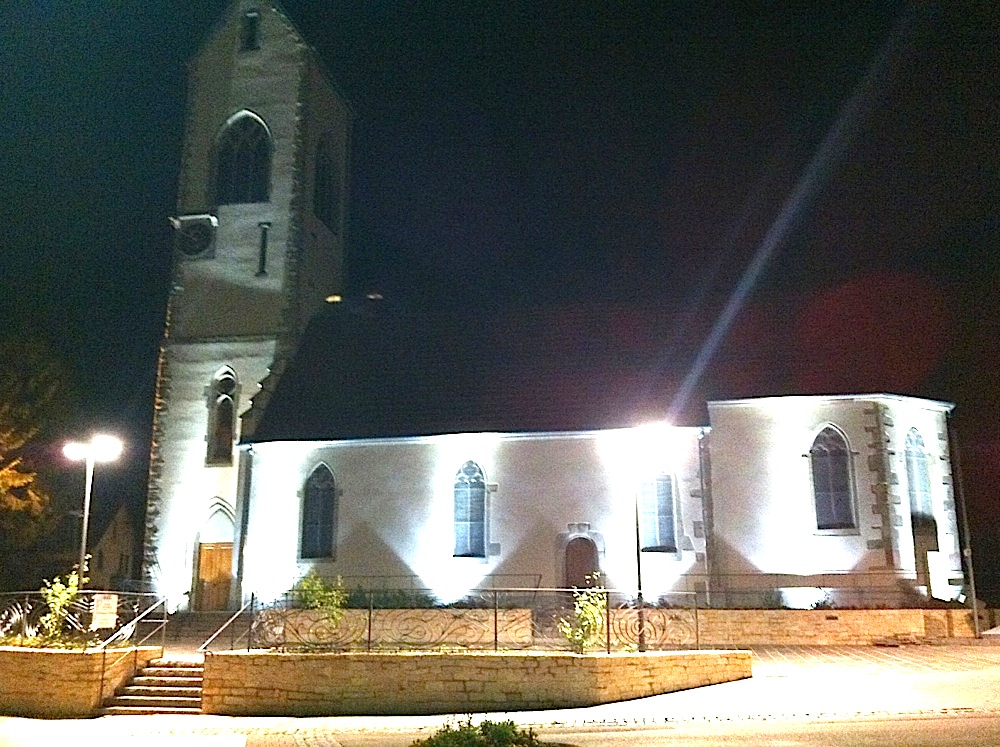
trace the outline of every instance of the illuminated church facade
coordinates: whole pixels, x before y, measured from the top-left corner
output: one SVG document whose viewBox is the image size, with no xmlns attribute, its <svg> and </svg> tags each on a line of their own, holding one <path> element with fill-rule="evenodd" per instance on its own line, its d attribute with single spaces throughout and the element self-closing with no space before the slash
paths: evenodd
<svg viewBox="0 0 1000 747">
<path fill-rule="evenodd" d="M 674 591 L 694 592 L 712 604 L 902 604 L 916 597 L 959 598 L 965 587 L 948 434 L 949 403 L 893 394 L 758 396 L 733 391 L 706 405 L 704 425 L 672 425 L 665 420 L 678 383 L 661 356 L 673 337 L 669 318 L 618 309 L 543 310 L 479 317 L 408 312 L 376 296 L 350 300 L 343 290 L 352 112 L 280 5 L 236 0 L 191 64 L 188 112 L 178 198 L 173 286 L 159 369 L 144 552 L 144 575 L 175 609 L 233 609 L 251 595 L 275 599 L 311 570 L 355 584 L 423 588 L 445 603 L 483 587 L 568 587 L 598 572 L 606 586 L 655 597 Z"/>
</svg>

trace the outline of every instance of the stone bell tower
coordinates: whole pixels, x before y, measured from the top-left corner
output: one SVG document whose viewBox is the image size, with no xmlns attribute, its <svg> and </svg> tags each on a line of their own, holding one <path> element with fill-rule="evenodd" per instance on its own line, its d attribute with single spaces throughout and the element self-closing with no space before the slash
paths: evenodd
<svg viewBox="0 0 1000 747">
<path fill-rule="evenodd" d="M 342 292 L 351 119 L 351 109 L 331 83 L 318 59 L 278 3 L 239 0 L 232 2 L 190 64 L 187 112 L 174 227 L 173 277 L 158 370 L 144 549 L 144 576 L 155 591 L 168 596 L 170 609 L 225 609 L 241 595 L 233 582 L 237 569 L 237 493 L 240 470 L 239 440 L 250 432 L 309 317 L 331 296 Z"/>
</svg>

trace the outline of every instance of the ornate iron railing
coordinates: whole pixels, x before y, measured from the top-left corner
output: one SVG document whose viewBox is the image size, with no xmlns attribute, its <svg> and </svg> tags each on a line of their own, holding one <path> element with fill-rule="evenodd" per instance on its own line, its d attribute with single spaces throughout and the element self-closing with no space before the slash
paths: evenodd
<svg viewBox="0 0 1000 747">
<path fill-rule="evenodd" d="M 368 607 L 344 609 L 338 613 L 298 607 L 291 595 L 265 605 L 253 604 L 248 647 L 290 650 L 345 650 L 468 649 L 472 650 L 569 649 L 573 647 L 560 628 L 560 622 L 574 620 L 574 591 L 567 589 L 481 589 L 460 602 L 449 606 L 384 608 L 377 606 L 378 592 L 370 591 Z M 601 590 L 604 608 L 599 630 L 593 633 L 591 646 L 608 651 L 698 648 L 698 613 L 694 594 L 677 592 L 669 601 L 661 597 L 657 605 L 637 607 L 631 595 L 613 590 Z"/>
<path fill-rule="evenodd" d="M 117 598 L 117 613 L 112 626 L 103 630 L 115 630 L 116 642 L 128 640 L 134 635 L 137 618 L 158 602 L 156 594 L 115 591 L 111 592 L 87 589 L 80 592 L 70 604 L 62 626 L 63 643 L 76 641 L 82 648 L 97 643 L 99 630 L 92 628 L 95 610 L 95 599 L 102 595 L 114 594 Z M 41 592 L 0 593 L 0 640 L 18 644 L 43 636 L 42 619 L 50 610 Z"/>
</svg>

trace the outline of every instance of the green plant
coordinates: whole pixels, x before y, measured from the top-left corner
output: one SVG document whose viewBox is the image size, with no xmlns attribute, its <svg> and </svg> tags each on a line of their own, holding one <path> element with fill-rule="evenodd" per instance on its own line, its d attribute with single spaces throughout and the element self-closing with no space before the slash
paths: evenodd
<svg viewBox="0 0 1000 747">
<path fill-rule="evenodd" d="M 396 589 L 388 590 L 373 590 L 355 589 L 347 592 L 346 607 L 360 609 L 430 609 L 437 606 L 433 597 L 421 590 Z"/>
<path fill-rule="evenodd" d="M 331 582 L 320 576 L 312 569 L 309 573 L 299 579 L 292 588 L 291 593 L 292 599 L 301 607 L 307 609 L 314 609 L 323 611 L 331 622 L 335 624 L 341 619 L 347 599 L 347 593 L 343 587 L 341 578 L 337 577 L 335 581 Z"/>
<path fill-rule="evenodd" d="M 526 731 L 517 727 L 512 721 L 496 722 L 485 720 L 475 726 L 469 718 L 455 727 L 448 723 L 432 736 L 412 743 L 411 747 L 533 747 L 541 744 L 531 729 Z"/>
<path fill-rule="evenodd" d="M 600 579 L 600 575 L 596 573 L 587 577 L 588 582 L 596 584 L 582 589 L 574 587 L 573 593 L 574 599 L 573 617 L 568 620 L 562 617 L 558 623 L 558 629 L 570 644 L 575 652 L 584 653 L 588 647 L 596 644 L 603 628 L 607 611 L 607 591 L 602 585 L 596 585 Z"/>
<path fill-rule="evenodd" d="M 75 566 L 67 575 L 65 584 L 58 575 L 52 581 L 44 580 L 43 585 L 39 590 L 48 608 L 48 612 L 39 619 L 39 625 L 43 636 L 46 640 L 54 642 L 64 641 L 67 637 L 66 624 L 72 606 L 78 598 L 81 586 L 89 580 L 85 575 L 80 575 L 87 573 L 87 557 L 84 561 L 83 567 Z"/>
</svg>

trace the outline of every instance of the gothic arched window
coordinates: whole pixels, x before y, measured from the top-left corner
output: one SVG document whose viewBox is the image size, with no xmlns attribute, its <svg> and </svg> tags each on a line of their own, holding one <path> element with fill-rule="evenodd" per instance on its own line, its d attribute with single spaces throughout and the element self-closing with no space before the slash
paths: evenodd
<svg viewBox="0 0 1000 747">
<path fill-rule="evenodd" d="M 270 134 L 261 120 L 248 112 L 243 112 L 230 119 L 218 140 L 216 162 L 216 204 L 226 204 L 264 202 L 269 200 L 272 143 Z"/>
<path fill-rule="evenodd" d="M 326 465 L 321 464 L 315 468 L 306 481 L 303 489 L 300 557 L 305 558 L 335 558 L 335 546 L 337 511 L 337 496 L 334 475 Z"/>
<path fill-rule="evenodd" d="M 912 521 L 916 525 L 928 523 L 933 519 L 930 476 L 930 463 L 923 439 L 916 429 L 912 428 L 908 433 L 905 444 L 905 462 L 907 483 Z"/>
<path fill-rule="evenodd" d="M 641 550 L 656 552 L 677 552 L 673 480 L 670 475 L 660 475 L 656 479 L 643 483 L 639 496 Z"/>
<path fill-rule="evenodd" d="M 482 470 L 475 462 L 467 461 L 457 473 L 454 485 L 454 530 L 455 538 L 454 557 L 485 557 L 486 482 Z"/>
<path fill-rule="evenodd" d="M 313 213 L 334 233 L 339 233 L 341 204 L 341 169 L 331 136 L 323 136 L 317 147 L 314 169 Z"/>
<path fill-rule="evenodd" d="M 230 367 L 223 367 L 215 374 L 208 388 L 208 423 L 206 464 L 210 466 L 227 466 L 233 464 L 233 447 L 236 440 L 236 402 L 238 383 L 235 372 Z"/>
<path fill-rule="evenodd" d="M 856 527 L 853 504 L 850 454 L 845 436 L 838 429 L 828 425 L 816 437 L 809 452 L 812 474 L 817 528 L 821 530 L 832 529 L 852 529 Z"/>
</svg>

